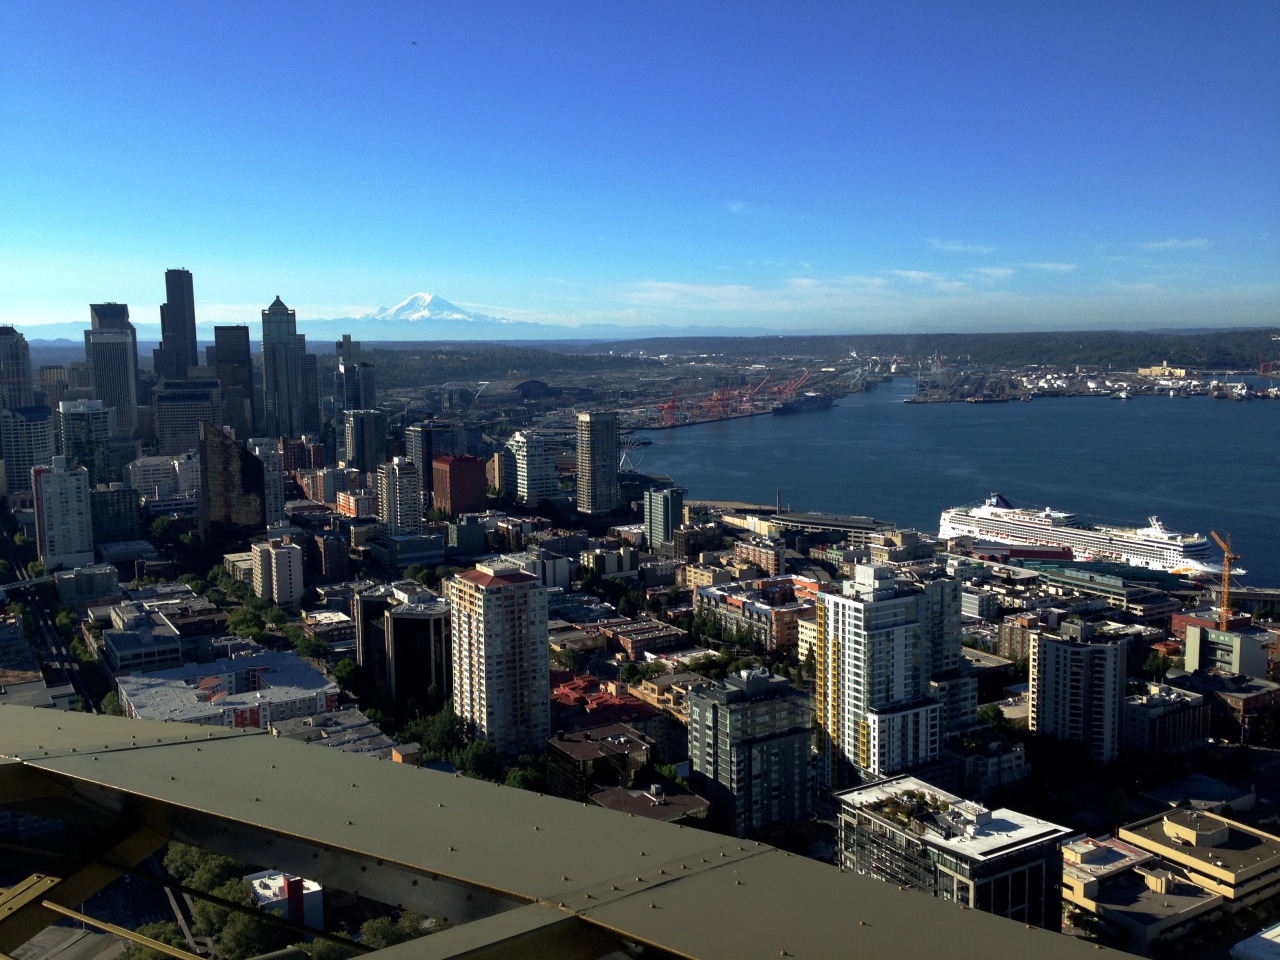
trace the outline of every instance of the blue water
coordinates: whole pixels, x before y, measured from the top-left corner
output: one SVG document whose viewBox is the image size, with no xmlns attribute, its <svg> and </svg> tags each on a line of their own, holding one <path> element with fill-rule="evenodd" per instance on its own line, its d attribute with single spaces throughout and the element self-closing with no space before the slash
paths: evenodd
<svg viewBox="0 0 1280 960">
<path fill-rule="evenodd" d="M 653 443 L 643 449 L 642 472 L 668 474 L 694 498 L 739 500 L 773 505 L 779 487 L 784 508 L 869 515 L 936 535 L 940 512 L 999 491 L 1017 505 L 1051 506 L 1092 520 L 1143 524 L 1153 514 L 1172 530 L 1230 534 L 1248 585 L 1280 585 L 1280 402 L 1138 397 L 1125 402 L 1102 398 L 1056 398 L 1004 404 L 903 404 L 915 382 L 900 378 L 871 392 L 842 398 L 832 410 L 791 416 L 761 416 L 644 433 Z"/>
</svg>

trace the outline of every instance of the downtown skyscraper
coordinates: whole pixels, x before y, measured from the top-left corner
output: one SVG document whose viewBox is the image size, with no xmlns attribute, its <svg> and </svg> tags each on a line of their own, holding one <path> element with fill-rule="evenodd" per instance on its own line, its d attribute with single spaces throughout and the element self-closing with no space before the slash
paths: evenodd
<svg viewBox="0 0 1280 960">
<path fill-rule="evenodd" d="M 0 326 L 0 408 L 17 408 L 33 406 L 33 381 L 29 347 L 25 337 L 11 326 Z"/>
<path fill-rule="evenodd" d="M 510 563 L 481 564 L 446 581 L 445 588 L 450 607 L 453 654 L 453 707 L 458 716 L 475 723 L 479 736 L 492 742 L 499 752 L 508 755 L 541 751 L 550 733 L 550 724 L 546 588 L 539 580 Z"/>
<path fill-rule="evenodd" d="M 111 303 L 90 304 L 91 329 L 84 331 L 85 358 L 92 366 L 94 396 L 107 408 L 115 410 L 115 428 L 118 433 L 128 436 L 133 434 L 138 425 L 138 363 L 136 331 L 129 318 L 129 310 L 127 304 Z"/>
<path fill-rule="evenodd" d="M 306 398 L 303 384 L 305 337 L 297 333 L 296 311 L 289 309 L 277 295 L 269 307 L 262 311 L 263 388 L 265 433 L 269 436 L 296 439 L 310 427 L 312 418 L 305 417 Z"/>
<path fill-rule="evenodd" d="M 619 454 L 619 436 L 617 414 L 612 412 L 584 412 L 577 415 L 577 508 L 579 512 L 594 515 L 607 514 L 618 508 L 621 502 L 621 496 L 618 478 Z"/>
<path fill-rule="evenodd" d="M 165 271 L 166 301 L 161 307 L 161 345 L 153 353 L 154 368 L 157 378 L 179 380 L 186 379 L 189 368 L 199 365 L 197 345 L 192 273 L 184 269 L 170 269 Z"/>
<path fill-rule="evenodd" d="M 256 429 L 257 414 L 253 386 L 253 370 L 250 349 L 250 333 L 247 325 L 214 326 L 215 367 L 222 394 L 223 416 L 227 425 L 231 427 L 238 440 L 244 440 L 253 435 Z"/>
</svg>

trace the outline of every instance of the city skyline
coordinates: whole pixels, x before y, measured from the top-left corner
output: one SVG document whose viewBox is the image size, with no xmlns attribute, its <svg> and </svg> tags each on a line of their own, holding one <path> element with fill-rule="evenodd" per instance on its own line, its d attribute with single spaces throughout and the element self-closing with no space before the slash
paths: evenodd
<svg viewBox="0 0 1280 960">
<path fill-rule="evenodd" d="M 1280 19 L 1275 5 L 1031 5 L 990 2 L 958 8 L 920 3 L 883 10 L 829 4 L 619 8 L 566 4 L 487 15 L 455 3 L 367 11 L 335 5 L 99 8 L 17 3 L 0 12 L 4 108 L 14 144 L 0 163 L 8 194 L 0 235 L 0 320 L 39 338 L 41 324 L 80 322 L 86 303 L 127 302 L 140 330 L 159 322 L 162 271 L 180 263 L 197 275 L 200 339 L 216 324 L 252 323 L 277 294 L 298 310 L 300 333 L 314 320 L 359 317 L 426 290 L 479 314 L 546 324 L 741 328 L 775 333 L 1242 326 L 1272 323 L 1280 284 L 1276 214 L 1277 66 L 1269 48 Z M 172 37 L 200 36 L 200 45 L 178 56 Z M 101 48 L 113 50 L 111 71 L 95 68 Z"/>
</svg>

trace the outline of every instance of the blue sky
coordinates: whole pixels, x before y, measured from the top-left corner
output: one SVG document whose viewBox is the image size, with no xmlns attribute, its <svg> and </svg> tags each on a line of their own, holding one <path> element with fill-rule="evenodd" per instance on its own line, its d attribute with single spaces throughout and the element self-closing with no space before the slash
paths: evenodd
<svg viewBox="0 0 1280 960">
<path fill-rule="evenodd" d="M 1280 283 L 1280 5 L 1272 2 L 603 3 L 76 3 L 11 1 L 0 5 L 0 323 L 86 322 L 89 301 L 128 301 L 136 322 L 156 322 L 166 266 L 193 270 L 200 322 L 250 322 L 278 293 L 306 319 L 357 315 L 425 290 L 485 314 L 545 322 L 690 325 L 832 332 L 1277 324 Z"/>
</svg>

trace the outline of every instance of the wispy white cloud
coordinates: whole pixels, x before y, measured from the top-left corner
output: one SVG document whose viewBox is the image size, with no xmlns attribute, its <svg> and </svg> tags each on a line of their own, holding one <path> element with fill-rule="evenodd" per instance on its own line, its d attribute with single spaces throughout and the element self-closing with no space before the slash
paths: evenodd
<svg viewBox="0 0 1280 960">
<path fill-rule="evenodd" d="M 971 273 L 984 280 L 991 281 L 995 281 L 1006 280 L 1015 275 L 1016 271 L 1013 267 L 987 267 L 983 268 L 975 268 Z"/>
<path fill-rule="evenodd" d="M 1019 267 L 1047 272 L 1058 273 L 1068 273 L 1077 270 L 1077 265 L 1072 263 L 1040 262 L 1026 262 L 1018 264 Z"/>
<path fill-rule="evenodd" d="M 1186 239 L 1170 238 L 1158 241 L 1134 244 L 1139 249 L 1150 251 L 1171 251 L 1191 249 L 1201 249 L 1210 246 L 1210 241 L 1206 238 L 1199 237 Z"/>
<path fill-rule="evenodd" d="M 931 272 L 915 270 L 892 270 L 888 272 L 894 276 L 916 283 L 937 282 L 943 279 L 942 275 Z"/>
<path fill-rule="evenodd" d="M 924 241 L 935 250 L 954 253 L 987 254 L 994 252 L 996 248 L 992 246 L 976 244 L 954 239 L 928 238 Z"/>
<path fill-rule="evenodd" d="M 728 200 L 723 205 L 725 210 L 731 214 L 740 215 L 749 212 L 749 206 L 745 201 L 735 200 Z"/>
</svg>

